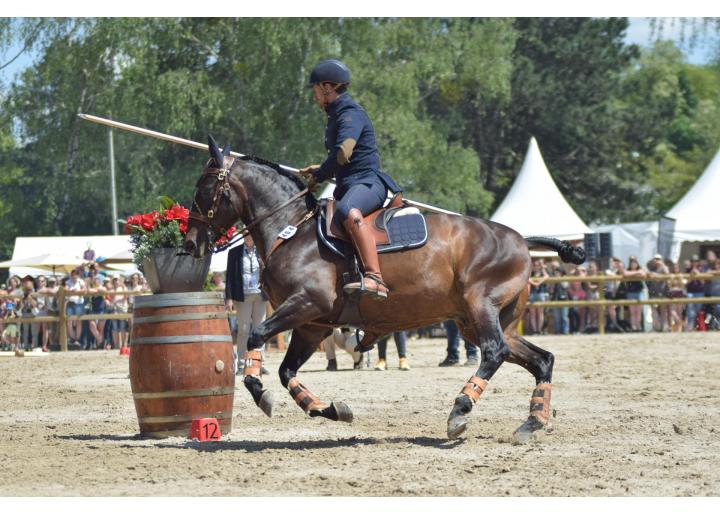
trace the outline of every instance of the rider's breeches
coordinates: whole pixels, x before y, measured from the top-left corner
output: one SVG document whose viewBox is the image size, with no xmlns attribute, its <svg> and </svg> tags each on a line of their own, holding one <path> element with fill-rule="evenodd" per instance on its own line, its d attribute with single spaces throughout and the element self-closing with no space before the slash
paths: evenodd
<svg viewBox="0 0 720 514">
<path fill-rule="evenodd" d="M 351 187 L 338 199 L 336 199 L 335 212 L 333 218 L 333 223 L 339 227 L 343 227 L 343 223 L 347 218 L 351 209 L 356 208 L 360 210 L 364 217 L 382 207 L 386 199 L 387 190 L 382 183 L 370 184 L 372 185 L 359 184 Z"/>
</svg>

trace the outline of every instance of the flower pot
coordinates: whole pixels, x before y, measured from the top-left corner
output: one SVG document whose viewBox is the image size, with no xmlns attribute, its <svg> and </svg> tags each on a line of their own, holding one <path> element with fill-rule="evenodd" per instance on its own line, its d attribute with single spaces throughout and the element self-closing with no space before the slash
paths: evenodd
<svg viewBox="0 0 720 514">
<path fill-rule="evenodd" d="M 173 293 L 202 291 L 210 266 L 212 254 L 207 254 L 202 258 L 196 259 L 190 255 L 178 255 L 178 248 L 158 248 L 151 251 L 151 255 L 142 262 L 142 270 L 153 293 Z"/>
</svg>

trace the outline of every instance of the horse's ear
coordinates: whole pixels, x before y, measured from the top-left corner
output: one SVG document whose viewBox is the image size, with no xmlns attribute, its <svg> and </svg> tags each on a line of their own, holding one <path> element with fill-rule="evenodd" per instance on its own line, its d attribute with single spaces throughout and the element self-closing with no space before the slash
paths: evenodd
<svg viewBox="0 0 720 514">
<path fill-rule="evenodd" d="M 230 144 L 226 144 L 222 151 L 222 154 L 225 156 L 229 155 L 231 151 L 231 149 Z"/>
<path fill-rule="evenodd" d="M 219 148 L 217 144 L 212 135 L 208 135 L 208 146 L 211 157 L 215 162 L 218 167 L 222 167 L 224 163 L 223 153 Z"/>
</svg>

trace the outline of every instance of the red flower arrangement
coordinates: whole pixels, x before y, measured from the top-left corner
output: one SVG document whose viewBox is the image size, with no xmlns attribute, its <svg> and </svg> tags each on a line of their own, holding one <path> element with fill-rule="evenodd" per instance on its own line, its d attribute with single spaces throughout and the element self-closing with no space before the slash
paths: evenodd
<svg viewBox="0 0 720 514">
<path fill-rule="evenodd" d="M 178 220 L 180 230 L 183 235 L 187 233 L 188 225 L 189 210 L 186 208 L 178 204 L 173 204 L 170 209 L 167 209 L 164 211 L 164 215 L 167 220 Z"/>
<path fill-rule="evenodd" d="M 158 211 L 152 211 L 154 212 L 143 214 L 136 214 L 128 217 L 125 223 L 125 233 L 130 234 L 134 231 L 141 229 L 148 232 L 153 230 L 160 219 L 160 215 Z"/>
<path fill-rule="evenodd" d="M 125 233 L 130 234 L 131 244 L 133 248 L 133 260 L 137 266 L 156 248 L 180 248 L 188 229 L 189 210 L 166 196 L 160 197 L 161 209 L 147 213 L 135 214 L 130 216 L 125 220 L 119 220 L 125 227 Z M 215 248 L 228 242 L 236 232 L 235 227 L 231 227 L 226 233 L 215 242 Z"/>
</svg>

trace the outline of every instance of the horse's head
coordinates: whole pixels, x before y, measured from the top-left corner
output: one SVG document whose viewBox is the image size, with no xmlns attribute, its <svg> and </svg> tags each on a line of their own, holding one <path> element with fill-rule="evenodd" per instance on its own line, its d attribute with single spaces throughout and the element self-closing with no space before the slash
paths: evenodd
<svg viewBox="0 0 720 514">
<path fill-rule="evenodd" d="M 230 170 L 233 160 L 229 157 L 230 149 L 229 144 L 221 151 L 212 136 L 208 136 L 208 146 L 211 157 L 196 184 L 196 189 L 190 213 L 187 232 L 184 245 L 185 250 L 196 258 L 203 257 L 207 250 L 231 227 L 238 221 L 242 207 L 242 201 L 231 183 Z"/>
</svg>

